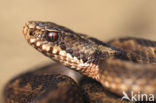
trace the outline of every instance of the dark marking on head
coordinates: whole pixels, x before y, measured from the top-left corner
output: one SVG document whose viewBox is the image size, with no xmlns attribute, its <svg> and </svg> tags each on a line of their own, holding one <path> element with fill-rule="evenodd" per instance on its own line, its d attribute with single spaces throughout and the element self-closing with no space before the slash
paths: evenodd
<svg viewBox="0 0 156 103">
<path fill-rule="evenodd" d="M 64 43 L 60 43 L 60 47 L 62 50 L 66 50 L 66 45 Z"/>
<path fill-rule="evenodd" d="M 72 54 L 73 52 L 73 50 L 69 48 L 65 50 L 67 51 L 65 52 Z"/>
<path fill-rule="evenodd" d="M 80 53 L 80 54 L 79 58 L 83 60 L 83 62 L 87 62 L 89 57 L 87 57 L 89 56 L 84 53 Z"/>
</svg>

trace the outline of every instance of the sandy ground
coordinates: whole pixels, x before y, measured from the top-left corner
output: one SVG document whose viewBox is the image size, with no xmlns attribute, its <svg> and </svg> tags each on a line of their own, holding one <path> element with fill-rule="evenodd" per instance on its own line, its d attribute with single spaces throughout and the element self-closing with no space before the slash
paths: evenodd
<svg viewBox="0 0 156 103">
<path fill-rule="evenodd" d="M 0 92 L 2 92 L 5 83 L 13 77 L 22 72 L 26 71 L 30 68 L 51 62 L 52 61 L 42 55 L 36 51 L 26 43 L 22 34 L 22 27 L 25 22 L 29 20 L 33 20 L 52 21 L 62 25 L 64 25 L 78 32 L 85 33 L 98 38 L 106 41 L 112 38 L 127 36 L 134 36 L 148 38 L 154 40 L 156 40 L 156 9 L 156 1 L 154 0 L 108 0 L 64 0 L 6 0 L 0 0 L 0 60 Z"/>
</svg>

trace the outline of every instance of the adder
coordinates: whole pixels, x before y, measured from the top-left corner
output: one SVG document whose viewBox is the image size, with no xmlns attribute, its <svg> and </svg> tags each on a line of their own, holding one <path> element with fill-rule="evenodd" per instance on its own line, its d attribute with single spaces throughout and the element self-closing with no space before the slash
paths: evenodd
<svg viewBox="0 0 156 103">
<path fill-rule="evenodd" d="M 77 33 L 63 26 L 61 26 L 51 22 L 34 21 L 30 21 L 24 24 L 23 31 L 24 37 L 31 46 L 46 56 L 55 61 L 62 64 L 58 64 L 56 66 L 63 64 L 65 66 L 84 75 L 85 75 L 84 79 L 78 84 L 73 80 L 69 77 L 61 74 L 52 74 L 48 73 L 55 65 L 55 64 L 22 74 L 16 77 L 7 84 L 4 91 L 4 101 L 7 103 L 84 103 L 88 102 L 95 103 L 100 103 L 115 102 L 113 103 L 122 102 L 127 102 L 125 101 L 121 101 L 121 97 L 123 94 L 123 92 L 130 96 L 132 91 L 137 94 L 151 94 L 156 95 L 156 41 L 147 40 L 147 39 L 129 37 L 125 38 L 121 38 L 112 40 L 106 43 L 101 41 L 97 39 L 81 33 Z M 61 66 L 57 68 L 62 68 L 67 69 L 67 68 Z"/>
</svg>

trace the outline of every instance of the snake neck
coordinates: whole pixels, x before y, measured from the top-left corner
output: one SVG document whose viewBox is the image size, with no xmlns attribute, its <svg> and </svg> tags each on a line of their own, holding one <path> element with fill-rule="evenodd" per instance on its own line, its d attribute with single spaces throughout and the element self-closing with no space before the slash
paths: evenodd
<svg viewBox="0 0 156 103">
<path fill-rule="evenodd" d="M 98 80 L 100 72 L 99 74 L 100 67 L 99 69 L 99 63 L 100 65 L 102 61 L 103 63 L 105 59 L 109 57 L 113 57 L 114 54 L 115 56 L 118 52 L 117 50 L 109 45 L 102 42 L 93 38 L 89 38 L 89 37 L 83 35 L 83 37 L 79 38 L 68 38 L 67 41 L 65 37 L 64 40 L 66 42 L 61 43 L 59 47 L 57 45 L 56 47 L 54 46 L 52 51 L 54 55 L 50 57 L 52 58 L 51 59 L 55 60 L 60 62 L 66 66 L 83 74 Z"/>
</svg>

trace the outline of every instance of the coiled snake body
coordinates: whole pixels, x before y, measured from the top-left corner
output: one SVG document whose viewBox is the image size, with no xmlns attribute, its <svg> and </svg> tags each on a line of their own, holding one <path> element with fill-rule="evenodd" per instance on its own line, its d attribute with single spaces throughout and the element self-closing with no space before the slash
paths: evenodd
<svg viewBox="0 0 156 103">
<path fill-rule="evenodd" d="M 81 102 L 104 103 L 106 99 L 102 97 L 103 91 L 103 87 L 110 92 L 121 96 L 123 92 L 124 92 L 130 95 L 132 90 L 135 93 L 153 94 L 156 95 L 156 42 L 144 39 L 136 38 L 124 38 L 112 40 L 107 43 L 101 41 L 83 34 L 76 33 L 68 28 L 61 26 L 51 22 L 29 21 L 24 25 L 23 29 L 23 33 L 28 43 L 40 52 L 52 59 L 60 63 L 73 70 L 77 71 L 86 76 L 90 77 L 88 81 L 89 82 L 83 82 L 85 85 L 78 86 L 74 81 L 66 76 L 60 75 L 58 74 L 52 75 L 41 73 L 42 69 L 26 73 L 15 78 L 9 82 L 5 88 L 5 99 L 6 103 L 27 103 L 31 102 L 36 103 L 83 103 Z M 92 97 L 87 100 L 83 100 L 86 93 L 90 97 Z M 111 97 L 111 103 L 114 100 L 118 101 L 118 99 Z M 88 89 L 80 90 L 81 87 L 87 87 Z M 95 81 L 102 83 L 100 85 Z M 82 95 L 81 92 L 86 92 Z M 90 80 L 90 78 L 97 80 Z M 91 93 L 96 92 L 95 95 Z M 61 94 L 65 96 L 61 97 Z M 90 83 L 92 81 L 95 83 Z M 88 87 L 87 83 L 90 85 Z M 44 67 L 44 71 L 46 70 Z"/>
</svg>

